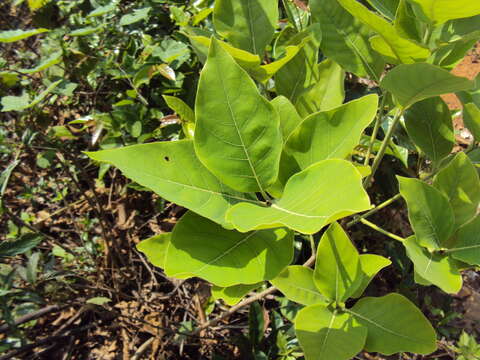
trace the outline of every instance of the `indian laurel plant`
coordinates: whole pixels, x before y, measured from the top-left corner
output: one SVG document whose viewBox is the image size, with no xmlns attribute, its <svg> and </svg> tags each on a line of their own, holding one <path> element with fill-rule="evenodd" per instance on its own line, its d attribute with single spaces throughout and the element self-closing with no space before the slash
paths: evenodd
<svg viewBox="0 0 480 360">
<path fill-rule="evenodd" d="M 459 291 L 462 284 L 461 270 L 480 264 L 480 218 L 477 214 L 480 200 L 480 184 L 477 167 L 480 151 L 473 142 L 468 149 L 451 156 L 455 141 L 451 113 L 439 95 L 457 92 L 465 105 L 464 120 L 476 141 L 480 140 L 480 85 L 449 73 L 479 38 L 480 1 L 402 0 L 361 2 L 354 0 L 310 0 L 308 8 L 286 0 L 280 6 L 276 0 L 215 0 L 212 19 L 202 27 L 183 26 L 181 30 L 204 65 L 200 77 L 194 110 L 176 96 L 167 98 L 168 104 L 187 124 L 183 140 L 151 143 L 89 153 L 90 159 L 115 165 L 126 176 L 172 202 L 189 209 L 172 231 L 146 240 L 138 246 L 156 266 L 163 268 L 168 276 L 184 279 L 197 276 L 213 284 L 213 294 L 232 305 L 267 280 L 289 299 L 305 306 L 295 318 L 295 332 L 308 360 L 348 360 L 364 349 L 388 355 L 399 352 L 427 354 L 436 350 L 436 332 L 413 302 L 395 292 L 382 297 L 361 297 L 364 290 L 379 270 L 391 264 L 389 259 L 373 254 L 360 254 L 338 221 L 353 215 L 353 220 L 379 229 L 364 218 L 374 211 L 367 192 L 385 154 L 396 156 L 408 167 L 408 155 L 417 153 L 428 170 L 409 177 L 398 176 L 399 194 L 387 204 L 404 197 L 414 235 L 406 239 L 380 229 L 385 234 L 403 243 L 415 269 L 415 281 L 423 285 L 434 285 L 451 294 Z M 371 93 L 346 102 L 344 86 L 346 72 L 373 82 Z M 316 256 L 315 269 L 294 264 L 294 238 L 311 236 L 312 255 Z M 400 146 L 397 136 L 402 131 L 410 149 Z M 289 18 L 279 31 L 279 15 Z M 312 235 L 322 235 L 316 250 Z M 371 209 L 365 216 L 354 215 Z"/>
</svg>

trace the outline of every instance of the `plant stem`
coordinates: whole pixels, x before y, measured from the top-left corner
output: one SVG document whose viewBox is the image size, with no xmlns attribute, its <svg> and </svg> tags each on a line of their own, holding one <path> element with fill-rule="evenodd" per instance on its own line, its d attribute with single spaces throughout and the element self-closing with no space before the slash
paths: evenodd
<svg viewBox="0 0 480 360">
<path fill-rule="evenodd" d="M 375 158 L 374 162 L 372 166 L 372 171 L 370 175 L 366 178 L 364 184 L 365 188 L 368 188 L 384 156 L 390 141 L 398 124 L 401 117 L 403 113 L 403 109 L 399 109 L 395 115 L 393 122 L 390 128 L 385 136 L 380 149 Z"/>
<path fill-rule="evenodd" d="M 373 131 L 371 136 L 369 145 L 365 159 L 364 164 L 366 166 L 368 166 L 370 161 L 370 157 L 372 152 L 373 146 L 378 134 L 381 125 L 381 121 L 383 117 L 383 112 L 387 96 L 386 92 L 382 98 L 381 102 L 380 103 L 379 111 L 375 120 L 375 123 Z"/>
<path fill-rule="evenodd" d="M 387 231 L 373 223 L 365 219 L 360 219 L 360 221 L 364 224 L 377 231 L 393 239 L 404 243 L 405 239 L 392 233 Z"/>
<path fill-rule="evenodd" d="M 362 215 L 354 219 L 347 224 L 347 228 L 349 228 L 362 220 L 374 214 L 393 203 L 398 200 L 402 197 L 401 194 L 398 194 L 393 197 L 380 204 L 374 208 Z"/>
</svg>

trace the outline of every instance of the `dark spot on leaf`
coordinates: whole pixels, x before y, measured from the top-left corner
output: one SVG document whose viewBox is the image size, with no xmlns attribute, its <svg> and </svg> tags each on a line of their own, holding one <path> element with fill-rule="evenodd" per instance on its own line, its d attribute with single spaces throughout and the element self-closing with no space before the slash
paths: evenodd
<svg viewBox="0 0 480 360">
<path fill-rule="evenodd" d="M 170 159 L 167 155 L 166 157 L 165 155 L 164 160 L 168 162 L 169 160 L 170 162 Z"/>
</svg>

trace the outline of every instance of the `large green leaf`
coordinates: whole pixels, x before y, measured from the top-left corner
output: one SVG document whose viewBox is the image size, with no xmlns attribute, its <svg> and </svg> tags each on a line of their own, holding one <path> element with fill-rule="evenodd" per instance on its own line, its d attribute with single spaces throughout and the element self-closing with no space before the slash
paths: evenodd
<svg viewBox="0 0 480 360">
<path fill-rule="evenodd" d="M 386 75 L 380 84 L 382 88 L 392 93 L 403 108 L 407 108 L 419 101 L 444 94 L 459 91 L 468 90 L 474 87 L 474 82 L 464 78 L 453 75 L 447 71 L 436 66 L 424 63 L 415 63 L 417 64 L 401 65 L 397 66 Z"/>
<path fill-rule="evenodd" d="M 26 252 L 34 248 L 44 239 L 42 235 L 35 234 L 31 233 L 27 233 L 23 235 L 18 239 L 13 241 L 9 241 L 3 240 L 0 243 L 0 258 L 10 256 L 15 256 Z"/>
<path fill-rule="evenodd" d="M 454 258 L 463 262 L 473 265 L 480 265 L 480 216 L 478 216 L 471 221 L 460 228 L 457 234 L 457 239 L 453 247 L 447 251 L 454 257 Z"/>
<path fill-rule="evenodd" d="M 170 243 L 171 237 L 171 233 L 163 233 L 141 241 L 137 246 L 138 250 L 145 254 L 145 255 L 152 264 L 158 267 L 163 268 L 165 267 L 165 260 L 168 247 Z"/>
<path fill-rule="evenodd" d="M 180 278 L 200 277 L 218 286 L 225 287 L 241 284 L 252 284 L 275 278 L 291 261 L 293 257 L 293 232 L 283 228 L 256 231 L 245 233 L 225 229 L 215 223 L 192 212 L 188 212 L 178 222 L 173 231 L 165 262 L 165 271 L 168 276 Z"/>
<path fill-rule="evenodd" d="M 358 252 L 341 226 L 337 223 L 333 223 L 327 230 L 321 238 L 317 251 L 316 262 L 314 274 L 314 283 L 321 293 L 331 300 L 338 304 L 343 303 L 353 294 L 360 285 L 362 280 L 361 266 Z"/>
<path fill-rule="evenodd" d="M 378 272 L 391 264 L 391 261 L 381 256 L 372 254 L 360 254 L 361 274 L 361 283 L 355 292 L 350 297 L 358 298 L 360 297 Z"/>
<path fill-rule="evenodd" d="M 375 117 L 377 112 L 378 102 L 378 95 L 368 95 L 328 111 L 316 113 L 308 117 L 293 131 L 288 139 L 285 150 L 290 155 L 295 159 L 302 169 L 304 169 L 318 161 L 335 158 L 343 159 L 347 157 L 359 143 L 362 134 Z"/>
<path fill-rule="evenodd" d="M 200 161 L 196 158 L 192 141 L 187 140 L 172 142 L 162 142 L 138 145 L 116 149 L 87 153 L 93 160 L 109 163 L 120 169 L 126 177 L 150 189 L 167 200 L 188 208 L 222 225 L 226 225 L 225 216 L 226 210 L 236 203 L 243 201 L 250 201 L 247 196 L 230 189 L 224 185 L 204 167 Z"/>
<path fill-rule="evenodd" d="M 336 63 L 329 59 L 327 59 L 318 64 L 317 68 L 318 80 L 310 87 L 303 92 L 296 102 L 296 106 L 301 116 L 304 117 L 319 111 L 324 111 L 339 106 L 344 102 L 345 96 L 344 84 L 345 78 L 345 71 Z"/>
<path fill-rule="evenodd" d="M 4 31 L 0 32 L 0 43 L 8 43 L 17 41 L 22 40 L 35 35 L 49 31 L 48 29 L 40 28 L 41 29 L 19 30 L 12 30 Z"/>
<path fill-rule="evenodd" d="M 454 231 L 455 218 L 452 208 L 446 196 L 435 188 L 417 179 L 397 177 L 400 185 L 400 193 L 407 202 L 409 219 L 418 241 L 421 246 L 426 247 L 431 250 L 439 250 L 446 247 L 448 242 Z"/>
<path fill-rule="evenodd" d="M 480 202 L 480 184 L 479 175 L 474 165 L 465 153 L 459 152 L 450 163 L 437 174 L 434 180 L 433 185 L 445 195 L 449 200 L 454 212 L 457 228 L 470 220 L 476 215 Z"/>
<path fill-rule="evenodd" d="M 258 283 L 254 284 L 247 284 L 249 285 L 241 284 L 228 287 L 224 287 L 212 286 L 211 290 L 212 296 L 216 299 L 222 299 L 227 305 L 232 306 L 236 305 L 237 303 L 241 301 L 243 297 L 252 291 L 260 287 L 262 283 Z"/>
<path fill-rule="evenodd" d="M 437 286 L 447 293 L 455 294 L 459 292 L 462 286 L 462 277 L 455 265 L 454 261 L 447 255 L 434 254 L 429 252 L 418 244 L 414 236 L 407 238 L 404 244 L 408 256 L 413 262 L 415 271 L 421 278 L 426 280 L 430 283 Z"/>
<path fill-rule="evenodd" d="M 277 0 L 245 0 L 241 1 L 233 0 L 216 0 L 214 10 L 214 25 L 218 33 L 224 37 L 236 47 L 262 56 L 265 49 L 272 39 L 277 25 L 279 14 Z"/>
<path fill-rule="evenodd" d="M 435 332 L 430 323 L 416 306 L 404 297 L 398 294 L 393 293 L 386 296 L 378 298 L 363 298 L 348 312 L 354 316 L 360 324 L 368 329 L 368 334 L 365 347 L 366 350 L 372 352 L 379 352 L 386 355 L 389 355 L 400 352 L 410 352 L 420 354 L 428 354 L 436 351 L 436 337 Z"/>
<path fill-rule="evenodd" d="M 426 99 L 413 105 L 405 114 L 405 123 L 408 134 L 415 144 L 432 160 L 436 163 L 450 154 L 455 143 L 455 139 L 452 118 L 449 108 L 439 96 L 434 98 Z"/>
<path fill-rule="evenodd" d="M 245 203 L 236 205 L 227 214 L 227 219 L 232 222 L 237 229 L 243 232 L 258 229 L 285 226 L 305 234 L 313 234 L 329 223 L 349 215 L 366 210 L 370 207 L 370 202 L 367 194 L 361 185 L 362 176 L 351 163 L 343 160 L 326 160 L 313 165 L 291 177 L 287 183 L 282 198 L 268 207 L 263 207 Z"/>
<path fill-rule="evenodd" d="M 327 57 L 332 59 L 346 70 L 354 73 L 358 76 L 367 77 L 378 80 L 385 64 L 381 57 L 374 51 L 370 47 L 368 39 L 371 35 L 371 31 L 357 19 L 340 6 L 337 0 L 310 0 L 311 10 L 315 20 L 320 24 L 323 36 L 321 45 L 321 49 Z"/>
<path fill-rule="evenodd" d="M 280 117 L 280 127 L 282 131 L 283 139 L 284 144 L 288 139 L 290 135 L 293 131 L 302 121 L 302 119 L 298 113 L 294 106 L 285 96 L 279 96 L 271 101 L 271 103 L 279 115 Z"/>
<path fill-rule="evenodd" d="M 356 355 L 363 349 L 367 335 L 367 329 L 359 324 L 355 318 L 346 313 L 340 313 L 336 310 L 332 311 L 324 305 L 312 305 L 301 310 L 298 314 L 295 320 L 295 329 L 298 340 L 304 351 L 306 360 L 349 360 Z"/>
<path fill-rule="evenodd" d="M 44 59 L 42 59 L 40 63 L 36 66 L 34 68 L 28 69 L 24 69 L 18 70 L 21 72 L 27 74 L 31 74 L 42 71 L 61 62 L 62 58 L 62 51 L 58 51 L 53 53 Z"/>
<path fill-rule="evenodd" d="M 412 41 L 404 38 L 399 35 L 393 25 L 380 16 L 370 11 L 363 5 L 359 2 L 355 0 L 337 0 L 343 7 L 360 21 L 371 28 L 381 36 L 390 47 L 392 52 L 401 63 L 413 63 L 427 59 L 430 55 L 430 52 L 427 48 L 423 47 Z"/>
<path fill-rule="evenodd" d="M 302 48 L 292 60 L 276 73 L 275 78 L 275 87 L 277 94 L 287 97 L 295 106 L 300 98 L 314 86 L 320 80 L 319 76 L 318 61 L 318 51 L 322 35 L 318 24 L 314 24 L 307 29 L 297 34 L 287 41 L 287 46 L 302 46 Z"/>
<path fill-rule="evenodd" d="M 449 20 L 454 19 L 471 17 L 480 14 L 480 2 L 477 1 L 467 0 L 408 0 L 413 3 L 418 4 L 421 8 L 423 12 L 431 22 L 437 25 L 442 24 Z"/>
<path fill-rule="evenodd" d="M 290 300 L 303 305 L 312 305 L 322 303 L 327 303 L 327 299 L 319 291 L 315 285 L 313 278 L 314 274 L 312 269 L 302 266 L 294 265 L 288 267 L 280 273 L 277 277 L 270 281 L 277 288 Z"/>
<path fill-rule="evenodd" d="M 206 167 L 224 183 L 236 190 L 244 192 L 254 192 L 263 191 L 277 179 L 280 157 L 282 149 L 282 137 L 279 124 L 279 117 L 272 105 L 260 95 L 255 84 L 248 75 L 220 45 L 217 40 L 213 40 L 209 52 L 209 57 L 201 75 L 197 94 L 196 107 L 195 149 L 199 158 Z"/>
</svg>

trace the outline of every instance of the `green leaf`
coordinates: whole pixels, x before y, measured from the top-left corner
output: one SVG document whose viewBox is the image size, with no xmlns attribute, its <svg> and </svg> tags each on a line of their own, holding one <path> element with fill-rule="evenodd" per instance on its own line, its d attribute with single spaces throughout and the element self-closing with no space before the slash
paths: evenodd
<svg viewBox="0 0 480 360">
<path fill-rule="evenodd" d="M 216 299 L 222 299 L 227 305 L 231 306 L 235 305 L 242 300 L 242 298 L 252 291 L 260 287 L 263 283 L 258 283 L 254 284 L 247 284 L 249 285 L 242 284 L 226 287 L 212 286 L 211 290 L 212 296 Z"/>
<path fill-rule="evenodd" d="M 321 238 L 317 251 L 316 263 L 313 280 L 319 291 L 329 299 L 339 304 L 344 303 L 356 290 L 362 281 L 361 268 L 358 251 L 352 243 L 343 228 L 337 223 L 333 223 L 327 230 Z"/>
<path fill-rule="evenodd" d="M 168 247 L 170 243 L 171 237 L 171 233 L 163 233 L 142 241 L 136 246 L 138 250 L 144 254 L 152 264 L 158 267 L 163 269 L 165 266 L 165 259 Z"/>
<path fill-rule="evenodd" d="M 424 63 L 416 63 L 418 64 L 400 65 L 389 72 L 383 79 L 380 86 L 393 94 L 400 105 L 405 109 L 422 100 L 448 93 L 468 90 L 474 87 L 474 82 L 464 78 L 453 75 L 449 72 L 436 66 Z"/>
<path fill-rule="evenodd" d="M 294 265 L 288 267 L 280 273 L 277 277 L 270 281 L 277 288 L 290 300 L 303 305 L 312 305 L 322 303 L 327 303 L 327 299 L 321 294 L 315 285 L 313 278 L 314 274 L 312 269 L 302 266 Z"/>
<path fill-rule="evenodd" d="M 367 0 L 373 7 L 385 16 L 391 20 L 395 19 L 395 14 L 396 16 L 397 9 L 401 0 Z"/>
<path fill-rule="evenodd" d="M 391 264 L 391 261 L 381 256 L 372 254 L 364 254 L 360 256 L 361 272 L 361 282 L 357 290 L 350 296 L 354 298 L 359 298 L 363 293 L 378 272 Z"/>
<path fill-rule="evenodd" d="M 86 303 L 91 304 L 93 304 L 101 306 L 106 304 L 112 301 L 110 298 L 104 297 L 95 297 L 87 300 Z"/>
<path fill-rule="evenodd" d="M 406 298 L 398 294 L 393 293 L 386 296 L 378 298 L 363 298 L 348 312 L 354 316 L 360 324 L 368 329 L 368 334 L 366 342 L 365 349 L 370 352 L 379 352 L 386 355 L 390 355 L 401 352 L 410 352 L 420 354 L 430 354 L 436 350 L 436 335 L 434 330 L 429 322 L 417 307 Z"/>
<path fill-rule="evenodd" d="M 419 30 L 421 23 L 418 22 L 415 16 L 414 12 L 409 3 L 408 0 L 400 0 L 399 2 L 398 8 L 396 13 L 394 25 L 397 32 L 402 37 L 411 39 L 418 42 L 422 42 L 422 35 Z"/>
<path fill-rule="evenodd" d="M 470 131 L 474 137 L 476 141 L 480 141 L 480 108 L 476 104 L 472 103 L 468 103 L 463 105 L 463 118 L 465 125 Z"/>
<path fill-rule="evenodd" d="M 134 13 L 123 15 L 121 18 L 119 24 L 122 26 L 126 26 L 147 19 L 149 16 L 149 14 L 152 9 L 151 7 L 144 7 L 146 8 L 136 9 L 132 12 Z"/>
<path fill-rule="evenodd" d="M 298 340 L 304 351 L 306 360 L 349 360 L 359 353 L 363 349 L 367 335 L 367 329 L 359 324 L 355 318 L 346 313 L 340 313 L 336 310 L 332 311 L 324 305 L 312 305 L 301 310 L 298 314 L 295 320 L 295 330 Z"/>
<path fill-rule="evenodd" d="M 345 71 L 337 64 L 329 59 L 327 59 L 317 65 L 317 73 L 318 81 L 314 83 L 311 87 L 307 89 L 301 94 L 297 100 L 296 105 L 300 115 L 304 117 L 319 111 L 325 111 L 334 108 L 343 104 L 345 97 L 344 83 L 345 79 Z"/>
<path fill-rule="evenodd" d="M 278 175 L 280 158 L 282 147 L 282 138 L 279 126 L 279 117 L 272 105 L 260 95 L 255 84 L 248 75 L 220 45 L 217 40 L 213 40 L 210 48 L 208 60 L 201 74 L 197 94 L 196 107 L 195 149 L 199 158 L 206 167 L 223 182 L 234 189 L 244 192 L 262 192 L 275 181 Z"/>
<path fill-rule="evenodd" d="M 274 99 L 271 102 L 276 111 L 279 115 L 280 119 L 280 126 L 282 133 L 283 142 L 285 143 L 290 135 L 293 131 L 302 121 L 302 119 L 298 113 L 294 106 L 285 96 L 279 96 Z"/>
<path fill-rule="evenodd" d="M 462 286 L 462 277 L 452 260 L 448 255 L 442 255 L 429 252 L 418 244 L 414 236 L 410 237 L 403 243 L 407 251 L 407 255 L 413 262 L 415 271 L 421 278 L 438 287 L 448 293 L 455 294 L 459 292 Z"/>
<path fill-rule="evenodd" d="M 28 0 L 28 5 L 31 11 L 35 11 L 43 7 L 48 4 L 51 0 Z"/>
<path fill-rule="evenodd" d="M 192 141 L 184 140 L 184 141 L 152 143 L 90 153 L 86 154 L 94 160 L 104 162 L 115 166 L 122 171 L 124 175 L 137 183 L 150 189 L 167 200 L 188 208 L 222 225 L 226 225 L 225 216 L 226 210 L 234 204 L 241 201 L 255 201 L 225 186 L 202 165 L 195 155 Z"/>
<path fill-rule="evenodd" d="M 376 52 L 371 49 L 368 39 L 371 35 L 371 31 L 357 19 L 350 14 L 339 4 L 337 0 L 310 0 L 310 6 L 314 20 L 320 24 L 321 29 L 323 36 L 321 48 L 325 55 L 330 58 L 341 66 L 347 71 L 352 72 L 358 76 L 363 77 L 368 77 L 378 81 L 385 65 L 383 60 Z"/>
<path fill-rule="evenodd" d="M 305 30 L 295 35 L 287 41 L 286 46 L 300 46 L 301 48 L 297 55 L 282 68 L 277 73 L 275 77 L 275 87 L 277 94 L 287 97 L 296 107 L 303 95 L 308 93 L 320 80 L 319 68 L 317 63 L 318 61 L 318 51 L 322 35 L 318 24 L 314 24 Z M 300 113 L 301 116 L 308 115 L 301 112 Z M 303 108 L 309 104 L 305 104 L 301 107 Z"/>
<path fill-rule="evenodd" d="M 457 0 L 453 1 L 449 0 L 408 0 L 419 5 L 423 12 L 433 24 L 438 25 L 442 24 L 449 20 L 470 17 L 480 14 L 480 4 L 478 1 L 464 0 Z"/>
<path fill-rule="evenodd" d="M 280 200 L 276 201 L 269 207 L 265 207 L 244 203 L 235 205 L 227 214 L 227 220 L 233 223 L 235 228 L 243 232 L 255 229 L 270 228 L 280 226 L 286 226 L 299 232 L 307 234 L 313 234 L 317 232 L 323 227 L 339 219 L 370 208 L 370 202 L 367 194 L 362 186 L 361 175 L 351 163 L 343 160 L 325 160 L 309 167 L 290 178 L 286 185 L 283 196 Z"/>
<path fill-rule="evenodd" d="M 339 159 L 345 159 L 359 143 L 362 134 L 376 116 L 378 104 L 378 96 L 372 94 L 350 102 L 328 111 L 318 113 L 311 115 L 302 121 L 290 135 L 287 139 L 285 151 L 295 159 L 302 170 L 321 160 L 338 158 Z"/>
<path fill-rule="evenodd" d="M 218 286 L 227 287 L 239 284 L 252 284 L 275 278 L 291 261 L 293 257 L 293 232 L 283 228 L 255 231 L 248 233 L 241 233 L 223 228 L 219 225 L 199 216 L 192 212 L 188 212 L 181 219 L 174 228 L 165 263 L 165 271 L 168 276 L 180 278 L 200 277 Z"/>
<path fill-rule="evenodd" d="M 214 23 L 216 31 L 230 42 L 235 47 L 263 56 L 265 48 L 271 41 L 278 23 L 279 13 L 277 0 L 245 0 L 241 1 L 233 0 L 216 0 L 214 10 Z"/>
<path fill-rule="evenodd" d="M 337 0 L 343 7 L 360 21 L 380 35 L 390 47 L 398 60 L 403 63 L 413 63 L 427 59 L 430 55 L 430 51 L 426 48 L 421 46 L 414 42 L 400 36 L 393 25 L 383 18 L 370 11 L 363 5 L 355 0 Z"/>
<path fill-rule="evenodd" d="M 434 180 L 433 185 L 445 195 L 449 200 L 455 216 L 456 228 L 464 224 L 474 218 L 480 203 L 480 184 L 479 175 L 475 167 L 465 153 L 459 152 L 451 162 L 437 174 Z"/>
<path fill-rule="evenodd" d="M 5 241 L 0 242 L 0 258 L 10 256 L 15 256 L 27 252 L 35 247 L 43 240 L 43 236 L 29 233 L 24 235 L 20 239 L 13 241 Z"/>
<path fill-rule="evenodd" d="M 410 222 L 420 245 L 431 250 L 439 250 L 446 247 L 447 243 L 454 231 L 454 224 L 455 220 L 452 208 L 446 196 L 442 194 L 439 190 L 417 179 L 398 177 L 397 176 L 400 186 L 400 192 L 406 201 L 408 206 L 408 213 Z"/>
<path fill-rule="evenodd" d="M 30 98 L 26 92 L 25 92 L 20 96 L 6 96 L 1 98 L 2 112 L 13 111 L 21 111 L 27 108 L 30 102 Z"/>
<path fill-rule="evenodd" d="M 43 28 L 39 28 L 41 29 L 19 30 L 12 30 L 4 31 L 0 32 L 0 43 L 8 43 L 17 41 L 22 40 L 41 33 L 47 32 L 50 30 Z"/>
<path fill-rule="evenodd" d="M 194 123 L 195 121 L 195 114 L 191 107 L 187 104 L 181 99 L 177 97 L 171 96 L 163 95 L 163 97 L 168 106 L 184 121 Z"/>
<path fill-rule="evenodd" d="M 62 52 L 60 51 L 52 54 L 45 59 L 40 62 L 37 66 L 31 69 L 22 69 L 19 71 L 25 74 L 30 74 L 42 71 L 48 68 L 61 62 L 62 60 Z"/>
<path fill-rule="evenodd" d="M 75 30 L 69 33 L 68 35 L 73 37 L 84 36 L 90 35 L 101 31 L 103 30 L 103 25 L 100 25 L 96 27 L 92 26 L 83 27 Z"/>
<path fill-rule="evenodd" d="M 93 17 L 97 17 L 102 16 L 106 14 L 115 10 L 117 5 L 115 4 L 109 4 L 111 5 L 101 6 L 90 12 L 87 16 L 87 18 Z"/>
<path fill-rule="evenodd" d="M 435 163 L 437 163 L 450 154 L 455 144 L 455 139 L 452 118 L 449 108 L 439 96 L 434 98 L 426 99 L 415 104 L 405 113 L 405 123 L 408 134 L 415 144 Z"/>
<path fill-rule="evenodd" d="M 454 246 L 447 251 L 452 255 L 452 257 L 463 262 L 467 263 L 471 265 L 480 265 L 480 216 L 478 216 L 471 221 L 460 228 L 457 234 L 456 239 Z"/>
</svg>

